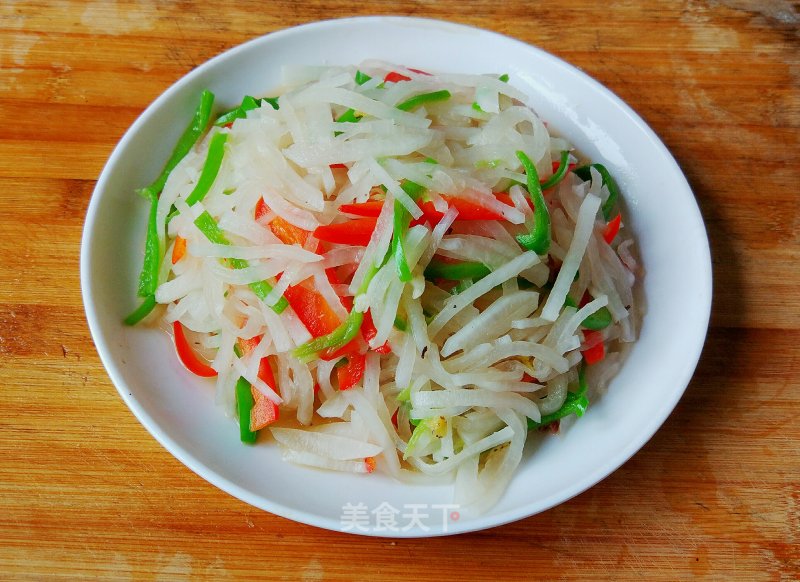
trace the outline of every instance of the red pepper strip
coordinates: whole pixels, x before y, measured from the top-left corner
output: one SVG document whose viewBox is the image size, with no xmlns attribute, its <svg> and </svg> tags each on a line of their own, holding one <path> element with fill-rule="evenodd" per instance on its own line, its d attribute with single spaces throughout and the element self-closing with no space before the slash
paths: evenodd
<svg viewBox="0 0 800 582">
<path fill-rule="evenodd" d="M 469 201 L 459 198 L 442 196 L 450 205 L 459 210 L 457 220 L 503 220 L 502 215 Z M 378 217 L 383 205 L 383 201 L 369 201 L 362 203 L 346 204 L 339 207 L 341 212 L 362 217 Z M 424 216 L 415 222 L 419 224 L 428 221 L 435 224 L 441 220 L 445 213 L 437 211 L 432 202 L 428 201 L 419 204 Z M 511 206 L 513 204 L 508 197 L 508 202 L 501 200 Z"/>
<path fill-rule="evenodd" d="M 283 294 L 300 320 L 315 338 L 323 336 L 333 332 L 341 323 L 339 318 L 324 299 L 322 295 L 301 285 L 288 287 Z"/>
<path fill-rule="evenodd" d="M 394 71 L 390 71 L 384 78 L 384 82 L 388 82 L 395 83 L 401 81 L 410 81 L 411 79 L 410 77 L 406 76 Z"/>
<path fill-rule="evenodd" d="M 377 334 L 369 309 L 364 313 L 364 317 L 360 331 L 363 338 L 367 343 Z M 330 268 L 325 271 L 329 281 L 333 285 L 343 284 L 333 268 Z M 339 297 L 342 304 L 348 312 L 352 310 L 353 300 L 351 296 Z M 388 341 L 381 346 L 372 350 L 381 354 L 387 354 L 391 352 L 391 348 Z M 354 340 L 339 350 L 346 349 L 348 353 L 353 353 L 358 345 L 357 340 Z M 341 355 L 337 353 L 337 358 Z M 330 357 L 327 359 L 334 359 Z"/>
<path fill-rule="evenodd" d="M 254 402 L 250 417 L 250 431 L 256 431 L 278 420 L 279 416 L 279 410 L 278 405 L 268 398 L 256 388 L 251 386 L 251 390 Z M 264 356 L 261 360 L 259 367 L 258 377 L 277 393 L 277 384 L 268 358 Z"/>
<path fill-rule="evenodd" d="M 275 236 L 285 244 L 291 245 L 296 244 L 300 246 L 304 245 L 310 233 L 292 224 L 280 217 L 276 217 L 269 223 L 269 227 Z M 270 210 L 262 198 L 256 203 L 255 214 L 256 221 L 267 214 Z"/>
<path fill-rule="evenodd" d="M 304 246 L 310 232 L 299 228 L 280 217 L 275 217 L 268 225 L 277 238 L 281 240 L 284 244 Z"/>
<path fill-rule="evenodd" d="M 398 418 L 399 406 L 394 412 L 391 418 L 392 423 L 397 430 L 398 427 Z"/>
<path fill-rule="evenodd" d="M 604 240 L 610 245 L 614 239 L 617 235 L 620 229 L 621 221 L 621 214 L 618 213 L 615 217 L 608 222 L 604 231 L 603 236 Z"/>
<path fill-rule="evenodd" d="M 339 207 L 339 210 L 343 213 L 364 217 L 378 217 L 383 206 L 383 201 L 377 200 L 379 201 L 369 201 L 361 203 L 344 204 Z"/>
<path fill-rule="evenodd" d="M 197 356 L 190 346 L 181 323 L 176 320 L 173 324 L 174 337 L 177 352 L 181 361 L 190 372 L 202 377 L 212 377 L 217 376 L 217 372 Z"/>
<path fill-rule="evenodd" d="M 364 339 L 368 344 L 377 334 L 377 330 L 375 326 L 369 310 L 367 310 L 364 315 L 364 321 L 363 319 L 361 330 Z M 382 354 L 387 354 L 391 352 L 391 348 L 387 342 L 372 351 Z"/>
<path fill-rule="evenodd" d="M 371 217 L 365 217 L 346 221 L 348 222 L 320 226 L 315 229 L 313 234 L 318 240 L 340 244 L 348 244 L 356 246 L 367 246 L 377 223 L 377 218 Z"/>
<path fill-rule="evenodd" d="M 342 163 L 338 163 L 334 164 L 330 164 L 330 169 L 348 169 L 346 165 Z"/>
<path fill-rule="evenodd" d="M 552 169 L 553 173 L 556 173 L 560 166 L 560 161 L 555 161 L 553 162 L 552 163 Z M 568 166 L 567 172 L 573 171 L 577 166 L 577 164 L 575 163 L 570 163 Z"/>
<path fill-rule="evenodd" d="M 357 384 L 363 376 L 365 367 L 365 356 L 361 353 L 348 356 L 347 363 L 337 368 L 337 376 L 339 384 L 339 390 L 343 391 L 351 388 Z"/>
<path fill-rule="evenodd" d="M 496 212 L 488 209 L 477 204 L 463 199 L 447 197 L 442 196 L 450 205 L 458 210 L 457 220 L 504 220 L 504 217 Z"/>
<path fill-rule="evenodd" d="M 327 268 L 326 271 L 326 275 L 331 285 L 339 285 L 343 284 L 336 271 L 334 268 Z M 353 302 L 353 298 L 349 296 L 340 296 L 339 298 L 342 305 L 349 313 L 352 309 Z"/>
<path fill-rule="evenodd" d="M 457 220 L 464 220 L 468 221 L 481 220 L 504 220 L 503 216 L 493 211 L 472 202 L 459 198 L 442 196 L 447 202 L 449 206 L 455 208 L 458 212 Z M 437 211 L 432 202 L 428 201 L 419 205 L 423 211 L 425 218 L 437 224 L 443 217 L 444 213 Z"/>
<path fill-rule="evenodd" d="M 598 336 L 602 332 L 589 330 L 583 330 L 586 344 L 595 344 L 590 348 L 582 351 L 583 357 L 588 365 L 593 365 L 603 360 L 605 356 L 605 349 L 604 342 Z"/>
<path fill-rule="evenodd" d="M 187 242 L 185 238 L 177 236 L 174 243 L 171 260 L 172 264 L 175 264 L 181 260 L 186 253 L 187 246 Z"/>
<path fill-rule="evenodd" d="M 327 350 L 320 352 L 319 357 L 324 360 L 329 361 L 337 359 L 343 356 L 356 353 L 360 351 L 361 345 L 357 337 L 335 351 Z M 330 268 L 325 271 L 329 281 L 332 285 L 342 284 L 342 282 L 333 268 Z M 340 301 L 348 312 L 352 311 L 352 303 L 353 301 L 351 297 L 340 297 Z"/>
<path fill-rule="evenodd" d="M 262 197 L 257 202 L 254 213 L 254 217 L 257 221 L 264 216 L 269 212 L 269 208 L 264 201 Z"/>
<path fill-rule="evenodd" d="M 248 339 L 238 338 L 238 343 L 243 355 L 246 355 L 253 351 L 257 347 L 261 340 L 263 336 L 257 336 Z"/>
</svg>

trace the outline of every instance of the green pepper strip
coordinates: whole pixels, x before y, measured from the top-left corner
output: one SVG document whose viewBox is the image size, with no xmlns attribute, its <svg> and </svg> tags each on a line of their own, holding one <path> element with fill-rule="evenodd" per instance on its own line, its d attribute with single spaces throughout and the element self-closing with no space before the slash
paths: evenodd
<svg viewBox="0 0 800 582">
<path fill-rule="evenodd" d="M 125 324 L 131 326 L 135 325 L 146 317 L 155 307 L 157 303 L 154 295 L 150 295 L 144 299 L 144 300 L 140 306 L 123 320 Z"/>
<path fill-rule="evenodd" d="M 587 316 L 581 323 L 582 327 L 592 330 L 601 330 L 609 326 L 612 322 L 612 316 L 610 312 L 606 307 L 603 307 L 591 315 Z"/>
<path fill-rule="evenodd" d="M 620 195 L 619 189 L 616 182 L 610 174 L 605 166 L 599 163 L 595 163 L 590 165 L 585 166 L 575 169 L 575 174 L 584 181 L 591 180 L 591 175 L 590 168 L 593 167 L 600 173 L 602 180 L 602 184 L 608 188 L 609 193 L 608 197 L 601 207 L 605 220 L 608 221 L 610 218 L 615 204 Z"/>
<path fill-rule="evenodd" d="M 397 266 L 398 275 L 401 281 L 408 282 L 412 280 L 412 275 L 407 260 L 403 242 L 405 235 L 408 230 L 411 219 L 411 216 L 407 209 L 399 201 L 395 200 L 394 205 L 393 232 L 391 246 L 391 253 L 394 255 Z M 406 180 L 401 186 L 404 191 L 416 202 L 425 191 L 424 187 L 414 182 Z"/>
<path fill-rule="evenodd" d="M 221 115 L 214 123 L 215 126 L 223 126 L 236 120 L 237 119 L 245 118 L 248 111 L 255 109 L 260 105 L 260 101 L 248 95 L 243 98 L 241 105 Z"/>
<path fill-rule="evenodd" d="M 240 377 L 236 384 L 235 393 L 240 432 L 240 439 L 243 443 L 252 444 L 256 442 L 257 432 L 250 430 L 250 422 L 251 412 L 254 405 L 254 398 L 253 398 L 250 384 L 244 377 Z"/>
<path fill-rule="evenodd" d="M 318 353 L 324 350 L 331 349 L 335 350 L 348 343 L 355 338 L 361 327 L 364 318 L 364 314 L 353 309 L 343 323 L 338 326 L 334 331 L 329 334 L 314 339 L 294 349 L 292 354 L 302 362 L 306 363 L 316 358 Z"/>
<path fill-rule="evenodd" d="M 131 325 L 139 321 L 150 312 L 155 305 L 150 303 L 150 296 L 154 295 L 158 282 L 158 278 L 162 256 L 162 251 L 156 224 L 158 197 L 164 186 L 171 172 L 190 150 L 205 130 L 209 120 L 214 98 L 214 94 L 204 89 L 192 120 L 183 133 L 176 144 L 171 155 L 158 178 L 152 184 L 136 192 L 150 201 L 150 210 L 147 229 L 143 266 L 140 274 L 137 294 L 148 299 L 124 320 Z M 140 310 L 149 305 L 149 309 L 142 314 Z"/>
<path fill-rule="evenodd" d="M 200 201 L 205 197 L 216 179 L 220 169 L 224 155 L 224 146 L 226 142 L 228 134 L 219 132 L 215 134 L 211 139 L 208 150 L 208 154 L 200 176 L 194 188 L 186 200 L 187 205 L 191 206 Z"/>
<path fill-rule="evenodd" d="M 432 92 L 420 94 L 410 98 L 396 106 L 399 109 L 403 111 L 410 111 L 421 105 L 431 102 L 441 101 L 449 99 L 452 96 L 448 90 L 440 90 Z"/>
<path fill-rule="evenodd" d="M 451 280 L 474 279 L 479 279 L 488 275 L 491 271 L 487 266 L 479 262 L 471 262 L 449 263 L 432 260 L 425 269 L 424 274 L 427 279 L 444 279 Z"/>
<path fill-rule="evenodd" d="M 359 70 L 357 70 L 355 76 L 355 80 L 356 84 L 361 85 L 362 85 L 368 81 L 371 80 L 371 76 L 368 75 Z"/>
<path fill-rule="evenodd" d="M 535 251 L 537 255 L 546 254 L 550 247 L 551 241 L 551 225 L 549 213 L 546 205 L 536 169 L 533 163 L 524 152 L 520 150 L 515 153 L 523 165 L 527 178 L 527 187 L 530 197 L 534 204 L 533 225 L 532 231 L 528 234 L 517 235 L 516 239 L 524 248 Z"/>
<path fill-rule="evenodd" d="M 209 120 L 214 99 L 214 94 L 205 89 L 201 94 L 200 103 L 189 126 L 187 127 L 177 143 L 170 157 L 158 178 L 149 186 L 145 189 L 153 191 L 157 195 L 160 193 L 164 186 L 170 173 L 191 149 L 204 132 Z"/>
<path fill-rule="evenodd" d="M 583 416 L 589 405 L 589 401 L 586 395 L 588 388 L 585 376 L 585 364 L 581 364 L 579 371 L 579 386 L 577 392 L 568 392 L 566 399 L 562 406 L 556 412 L 542 416 L 539 422 L 534 421 L 528 417 L 528 426 L 529 430 L 550 424 L 555 421 L 575 413 L 577 417 Z"/>
<path fill-rule="evenodd" d="M 337 122 L 343 123 L 347 122 L 356 123 L 360 121 L 361 117 L 360 115 L 357 115 L 354 109 L 349 109 L 339 117 L 336 121 Z M 336 133 L 341 133 L 340 131 Z"/>
<path fill-rule="evenodd" d="M 424 434 L 431 431 L 430 425 L 421 421 L 425 419 L 410 419 L 410 421 L 415 427 L 408 442 L 403 456 L 404 460 L 410 455 L 420 439 Z"/>
<path fill-rule="evenodd" d="M 354 109 L 350 108 L 337 119 L 336 122 L 349 122 L 356 123 L 361 120 L 361 116 L 356 114 Z M 357 71 L 355 77 L 355 81 L 357 85 L 362 85 L 372 78 L 361 71 Z"/>
<path fill-rule="evenodd" d="M 150 205 L 145 243 L 145 250 L 142 270 L 139 277 L 138 294 L 141 297 L 146 297 L 154 294 L 157 286 L 161 260 L 161 247 L 158 234 L 157 221 L 158 193 L 150 188 L 146 188 L 138 191 L 139 194 L 149 199 Z"/>
<path fill-rule="evenodd" d="M 600 330 L 609 326 L 612 322 L 612 316 L 610 312 L 606 307 L 603 307 L 593 314 L 588 316 L 581 322 L 581 326 L 587 329 L 594 330 Z M 563 305 L 577 309 L 578 305 L 574 301 L 568 294 Z"/>
<path fill-rule="evenodd" d="M 546 190 L 553 187 L 562 181 L 567 174 L 569 166 L 569 151 L 562 151 L 560 157 L 560 162 L 558 170 L 547 180 L 541 185 L 542 190 Z"/>
<path fill-rule="evenodd" d="M 318 357 L 318 353 L 325 350 L 336 350 L 353 340 L 359 331 L 363 322 L 364 314 L 352 309 L 345 321 L 329 334 L 311 340 L 293 350 L 293 355 L 301 361 L 306 363 Z M 385 256 L 379 267 L 371 266 L 367 272 L 362 283 L 356 293 L 356 298 L 361 294 L 365 293 L 372 279 L 386 260 Z"/>
<path fill-rule="evenodd" d="M 251 96 L 245 96 L 238 107 L 222 115 L 215 121 L 214 125 L 219 126 L 223 126 L 236 120 L 247 117 L 247 112 L 258 108 L 265 102 L 270 104 L 274 110 L 279 110 L 278 97 L 268 98 L 264 98 L 258 99 Z"/>
<path fill-rule="evenodd" d="M 225 245 L 229 245 L 230 243 L 211 215 L 206 210 L 197 217 L 194 223 L 197 227 L 212 243 Z M 263 302 L 273 289 L 272 285 L 266 281 L 259 281 L 248 284 L 250 288 Z M 270 309 L 279 314 L 283 312 L 289 305 L 285 297 L 281 297 Z M 235 269 L 242 269 L 248 267 L 249 263 L 243 259 L 235 259 L 230 259 L 231 266 Z"/>
</svg>

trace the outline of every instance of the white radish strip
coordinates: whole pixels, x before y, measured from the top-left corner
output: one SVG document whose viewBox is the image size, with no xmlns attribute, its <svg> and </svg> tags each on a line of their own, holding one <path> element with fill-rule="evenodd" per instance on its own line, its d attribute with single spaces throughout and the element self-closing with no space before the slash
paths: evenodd
<svg viewBox="0 0 800 582">
<path fill-rule="evenodd" d="M 272 289 L 263 300 L 265 304 L 271 307 L 275 305 L 280 300 L 284 293 L 293 282 L 304 280 L 305 277 L 301 277 L 299 273 L 303 267 L 295 265 L 283 271 L 283 276 L 274 284 Z"/>
<path fill-rule="evenodd" d="M 375 348 L 380 346 L 386 342 L 392 330 L 394 322 L 397 316 L 397 312 L 401 295 L 405 284 L 396 277 L 392 277 L 386 290 L 382 305 L 378 306 L 375 302 L 370 304 L 373 309 L 380 307 L 375 313 L 380 315 L 374 321 L 376 328 L 376 335 L 370 342 L 370 347 Z M 395 265 L 390 262 L 384 268 L 394 269 Z M 393 275 L 393 271 L 388 271 Z"/>
<path fill-rule="evenodd" d="M 372 437 L 383 449 L 380 457 L 385 459 L 388 470 L 393 476 L 400 473 L 400 463 L 394 445 L 394 431 L 389 420 L 389 428 L 380 417 L 374 405 L 371 405 L 369 401 L 359 389 L 354 388 L 342 393 L 346 399 L 365 422 Z"/>
<path fill-rule="evenodd" d="M 368 156 L 375 158 L 383 158 L 409 155 L 428 145 L 431 141 L 432 135 L 426 133 L 403 131 L 398 129 L 396 134 L 383 136 L 345 140 L 340 137 L 326 143 L 296 143 L 283 150 L 283 154 L 294 163 L 309 170 L 334 164 L 348 164 L 353 163 Z"/>
<path fill-rule="evenodd" d="M 438 408 L 427 408 L 423 407 L 417 408 L 411 408 L 409 417 L 412 419 L 419 420 L 435 417 L 457 417 L 470 410 L 471 406 L 450 406 L 452 407 Z M 425 455 L 420 455 L 417 449 L 414 450 L 414 455 L 419 456 L 423 456 Z"/>
<path fill-rule="evenodd" d="M 342 246 L 327 251 L 322 257 L 322 269 L 334 268 L 346 264 L 360 263 L 364 254 L 365 249 L 361 247 Z"/>
<path fill-rule="evenodd" d="M 319 456 L 312 453 L 297 451 L 290 449 L 284 449 L 282 455 L 283 460 L 296 464 L 331 470 L 353 473 L 368 473 L 370 472 L 365 461 L 337 460 Z"/>
<path fill-rule="evenodd" d="M 233 357 L 232 364 L 233 369 L 239 376 L 243 377 L 260 392 L 274 403 L 279 405 L 283 403 L 283 399 L 270 387 L 257 376 L 257 370 L 255 375 L 252 375 L 247 367 L 239 357 Z"/>
<path fill-rule="evenodd" d="M 380 364 L 381 356 L 377 352 L 371 351 L 365 355 L 365 365 L 363 377 L 363 383 L 365 396 L 375 404 L 380 396 Z"/>
<path fill-rule="evenodd" d="M 362 459 L 380 454 L 383 449 L 374 444 L 336 435 L 297 429 L 283 428 L 271 428 L 271 433 L 279 443 L 291 449 L 308 452 L 320 456 L 338 460 Z"/>
<path fill-rule="evenodd" d="M 454 491 L 454 502 L 459 505 L 462 509 L 471 505 L 477 501 L 482 496 L 482 490 L 478 486 L 478 478 L 479 456 L 475 455 L 464 460 L 458 467 L 456 475 Z"/>
<path fill-rule="evenodd" d="M 608 299 L 606 295 L 601 295 L 581 308 L 571 317 L 565 323 L 555 343 L 556 349 L 560 353 L 565 353 L 568 340 L 574 335 L 584 319 L 589 316 L 595 313 L 608 304 Z"/>
<path fill-rule="evenodd" d="M 330 308 L 342 322 L 349 314 L 342 304 L 341 299 L 334 289 L 325 273 L 323 269 L 315 269 L 313 275 L 315 286 L 317 290 L 324 299 Z"/>
<path fill-rule="evenodd" d="M 424 251 L 419 262 L 423 268 L 427 266 L 438 248 L 445 234 L 450 228 L 457 217 L 458 211 L 453 207 L 449 207 L 440 221 L 433 229 L 430 243 Z"/>
<path fill-rule="evenodd" d="M 292 309 L 285 309 L 279 316 L 279 318 L 289 336 L 293 345 L 300 345 L 312 339 L 311 333 L 308 330 Z"/>
<path fill-rule="evenodd" d="M 294 358 L 288 358 L 290 369 L 291 367 L 297 398 L 297 418 L 300 423 L 307 426 L 311 424 L 313 415 L 314 389 L 314 384 L 313 379 L 307 365 L 298 361 Z"/>
<path fill-rule="evenodd" d="M 411 334 L 405 333 L 404 338 L 403 345 L 397 367 L 396 376 L 396 385 L 402 387 L 410 385 L 417 353 L 414 339 Z"/>
<path fill-rule="evenodd" d="M 519 291 L 505 295 L 495 301 L 476 318 L 447 339 L 441 351 L 442 356 L 446 357 L 456 352 L 496 338 L 509 330 L 513 321 L 529 314 L 537 309 L 539 293 L 530 291 Z"/>
<path fill-rule="evenodd" d="M 393 228 L 393 201 L 391 195 L 387 195 L 377 220 L 375 229 L 372 234 L 361 261 L 353 277 L 350 287 L 351 294 L 357 294 L 367 274 L 373 267 L 377 267 L 384 257 L 389 247 L 392 238 Z"/>
<path fill-rule="evenodd" d="M 215 261 L 208 264 L 208 272 L 225 283 L 233 285 L 247 285 L 254 282 L 259 282 L 273 277 L 286 269 L 287 262 L 275 260 L 277 261 L 268 261 L 258 264 L 254 264 L 242 269 L 235 269 L 229 268 Z"/>
<path fill-rule="evenodd" d="M 196 272 L 191 272 L 175 278 L 158 286 L 155 295 L 156 301 L 159 303 L 167 304 L 177 300 L 187 295 L 192 291 L 197 290 L 202 288 L 203 282 Z"/>
<path fill-rule="evenodd" d="M 495 408 L 505 407 L 513 409 L 538 422 L 541 417 L 539 409 L 534 402 L 523 396 L 511 393 L 501 393 L 480 389 L 460 389 L 428 391 L 422 391 L 411 395 L 412 405 L 416 408 L 441 408 L 455 406 L 477 406 Z"/>
<path fill-rule="evenodd" d="M 497 503 L 507 487 L 514 473 L 522 459 L 523 450 L 527 435 L 527 427 L 514 411 L 508 410 L 498 410 L 496 414 L 515 432 L 510 444 L 507 448 L 490 453 L 479 476 L 478 487 L 481 492 L 476 504 L 471 509 L 478 513 L 482 513 Z"/>
<path fill-rule="evenodd" d="M 472 304 L 475 300 L 510 278 L 518 275 L 520 271 L 531 267 L 541 261 L 534 251 L 527 251 L 495 270 L 463 292 L 449 299 L 427 328 L 431 338 L 435 337 L 452 318 L 462 310 Z"/>
<path fill-rule="evenodd" d="M 399 182 L 392 178 L 386 170 L 373 158 L 369 158 L 367 162 L 371 171 L 377 182 L 385 186 L 397 201 L 401 203 L 414 219 L 422 217 L 422 210 L 417 204 L 402 188 Z"/>
<path fill-rule="evenodd" d="M 440 475 L 449 472 L 456 468 L 466 459 L 479 454 L 494 447 L 509 441 L 514 437 L 514 430 L 510 427 L 506 427 L 484 438 L 479 441 L 465 447 L 457 454 L 439 463 L 430 464 L 411 456 L 409 460 L 415 467 L 426 474 L 435 475 Z"/>
<path fill-rule="evenodd" d="M 197 257 L 220 258 L 236 258 L 248 260 L 259 259 L 282 258 L 306 263 L 322 261 L 322 257 L 295 245 L 277 244 L 271 244 L 255 246 L 243 246 L 206 243 L 189 243 L 187 249 L 190 255 Z"/>
<path fill-rule="evenodd" d="M 541 318 L 555 322 L 559 314 L 584 255 L 588 242 L 593 230 L 595 218 L 599 209 L 601 202 L 599 198 L 589 193 L 584 200 L 580 208 L 574 234 L 568 251 L 549 296 L 542 311 Z"/>
<path fill-rule="evenodd" d="M 404 292 L 401 303 L 408 319 L 409 328 L 418 352 L 421 353 L 429 343 L 427 331 L 427 326 L 422 308 L 419 302 L 413 299 L 408 292 Z"/>
<path fill-rule="evenodd" d="M 297 227 L 305 230 L 312 231 L 320 224 L 312 213 L 307 210 L 299 208 L 288 201 L 279 193 L 268 187 L 262 189 L 262 195 L 267 206 L 280 217 Z"/>
<path fill-rule="evenodd" d="M 495 240 L 486 237 L 470 235 L 448 235 L 442 240 L 438 250 L 439 254 L 457 259 L 481 262 L 490 268 L 496 268 L 518 255 L 518 247 L 512 252 L 503 244 L 498 244 Z"/>
<path fill-rule="evenodd" d="M 317 381 L 325 398 L 325 402 L 318 410 L 321 416 L 325 416 L 320 411 L 327 406 L 332 406 L 331 402 L 335 397 L 339 397 L 339 393 L 333 388 L 331 381 L 331 373 L 340 359 L 335 359 L 330 361 L 320 360 L 317 364 L 316 373 Z M 334 416 L 340 416 L 340 414 L 334 414 Z M 343 407 L 342 413 L 345 411 Z"/>
<path fill-rule="evenodd" d="M 507 344 L 482 344 L 458 358 L 451 359 L 445 362 L 447 368 L 459 372 L 469 369 L 479 369 L 489 367 L 502 360 L 514 357 L 531 357 L 543 360 L 549 366 L 554 368 L 563 373 L 567 371 L 568 367 L 567 360 L 551 348 L 534 342 L 526 341 L 515 341 Z"/>
<path fill-rule="evenodd" d="M 353 91 L 337 88 L 317 87 L 313 86 L 300 92 L 294 98 L 295 103 L 299 106 L 310 103 L 323 102 L 340 105 L 379 118 L 392 119 L 403 125 L 425 129 L 431 124 L 430 120 L 368 98 Z"/>
<path fill-rule="evenodd" d="M 635 272 L 638 268 L 638 264 L 633 255 L 631 248 L 633 245 L 633 239 L 627 239 L 620 243 L 617 248 L 618 255 L 623 263 L 631 272 Z"/>
<path fill-rule="evenodd" d="M 538 400 L 537 404 L 543 414 L 550 414 L 555 412 L 560 409 L 566 399 L 568 390 L 568 381 L 567 374 L 561 374 L 548 381 L 547 384 L 548 391 L 546 397 Z"/>
<path fill-rule="evenodd" d="M 272 339 L 274 343 L 276 351 L 279 353 L 288 352 L 293 346 L 292 342 L 285 326 L 281 320 L 280 316 L 262 302 L 253 296 L 260 308 L 266 324 L 266 331 Z"/>
</svg>

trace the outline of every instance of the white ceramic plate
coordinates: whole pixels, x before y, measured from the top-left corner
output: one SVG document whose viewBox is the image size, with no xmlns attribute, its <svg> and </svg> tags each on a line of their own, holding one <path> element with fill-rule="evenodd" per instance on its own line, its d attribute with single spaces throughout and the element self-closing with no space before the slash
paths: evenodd
<svg viewBox="0 0 800 582">
<path fill-rule="evenodd" d="M 653 131 L 620 99 L 579 70 L 532 46 L 491 32 L 434 20 L 375 17 L 320 22 L 278 32 L 241 45 L 198 67 L 162 94 L 125 133 L 101 174 L 89 206 L 82 243 L 81 280 L 89 327 L 102 360 L 126 404 L 156 439 L 188 467 L 218 487 L 252 505 L 293 520 L 334 530 L 346 528 L 360 534 L 410 537 L 466 532 L 499 525 L 544 511 L 584 491 L 614 471 L 649 440 L 675 406 L 693 374 L 707 330 L 711 298 L 710 254 L 704 226 L 691 190 L 676 163 Z M 145 231 L 146 204 L 133 193 L 157 175 L 205 87 L 216 93 L 218 108 L 237 105 L 244 94 L 266 95 L 280 84 L 281 67 L 288 64 L 356 64 L 371 57 L 419 68 L 455 72 L 510 73 L 511 83 L 528 94 L 540 116 L 591 159 L 604 162 L 620 184 L 627 209 L 626 223 L 635 233 L 646 273 L 642 288 L 648 306 L 638 342 L 606 395 L 593 404 L 586 415 L 558 437 L 532 438 L 524 460 L 501 502 L 480 518 L 462 518 L 450 507 L 452 487 L 404 485 L 382 475 L 346 475 L 297 467 L 282 461 L 277 447 L 266 443 L 250 448 L 239 443 L 237 425 L 214 406 L 212 389 L 183 369 L 165 332 L 146 327 L 126 328 L 120 321 L 132 308 Z M 393 515 L 399 531 L 380 530 L 377 520 L 381 510 Z M 421 516 L 415 525 L 411 513 Z"/>
</svg>

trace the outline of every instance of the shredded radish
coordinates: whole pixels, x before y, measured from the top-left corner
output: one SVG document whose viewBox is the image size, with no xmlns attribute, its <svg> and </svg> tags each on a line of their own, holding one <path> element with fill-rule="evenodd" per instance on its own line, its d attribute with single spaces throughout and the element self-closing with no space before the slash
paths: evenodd
<svg viewBox="0 0 800 582">
<path fill-rule="evenodd" d="M 190 351 L 214 374 L 215 400 L 228 416 L 238 417 L 242 404 L 240 378 L 250 385 L 255 414 L 264 419 L 285 460 L 304 466 L 369 475 L 375 469 L 403 482 L 454 483 L 454 496 L 465 513 L 483 513 L 501 498 L 521 462 L 528 431 L 580 410 L 567 405 L 583 402 L 586 377 L 594 398 L 603 392 L 623 362 L 627 344 L 635 341 L 641 312 L 633 289 L 642 270 L 628 227 L 605 240 L 612 193 L 599 171 L 572 152 L 565 178 L 544 193 L 545 207 L 526 188 L 526 155 L 543 181 L 557 173 L 561 153 L 572 149 L 565 139 L 552 136 L 520 90 L 500 76 L 421 72 L 373 59 L 355 67 L 289 67 L 276 108 L 266 100 L 230 113 L 202 137 L 170 173 L 154 211 L 160 264 L 151 267 L 155 302 L 166 305 L 162 321 L 185 330 L 188 345 L 177 349 L 185 364 Z M 205 184 L 214 135 L 226 138 L 213 183 Z M 550 218 L 544 248 L 531 243 L 544 211 Z M 251 418 L 239 418 L 243 441 Z"/>
</svg>

